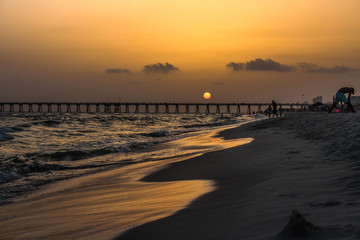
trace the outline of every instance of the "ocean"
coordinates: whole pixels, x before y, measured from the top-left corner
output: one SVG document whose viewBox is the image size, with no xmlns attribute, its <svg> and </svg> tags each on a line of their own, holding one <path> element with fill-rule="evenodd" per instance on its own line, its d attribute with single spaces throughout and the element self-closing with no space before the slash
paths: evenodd
<svg viewBox="0 0 360 240">
<path fill-rule="evenodd" d="M 2 113 L 0 117 L 0 204 L 8 203 L 9 198 L 38 188 L 42 185 L 52 182 L 131 164 L 148 161 L 161 161 L 175 157 L 201 153 L 209 150 L 202 147 L 164 149 L 153 147 L 161 143 L 199 134 L 222 128 L 255 120 L 264 116 L 232 115 L 178 114 L 132 114 L 96 113 L 88 114 L 82 113 L 76 114 L 72 113 L 64 114 L 34 114 L 30 113 L 8 114 Z"/>
</svg>

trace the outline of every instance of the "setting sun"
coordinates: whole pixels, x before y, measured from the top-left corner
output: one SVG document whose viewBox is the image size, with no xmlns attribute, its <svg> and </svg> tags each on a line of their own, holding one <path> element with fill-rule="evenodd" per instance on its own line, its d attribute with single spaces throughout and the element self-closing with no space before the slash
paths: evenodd
<svg viewBox="0 0 360 240">
<path fill-rule="evenodd" d="M 111 240 L 144 239 L 148 240 L 171 239 L 285 239 L 324 238 L 328 235 L 331 240 L 360 239 L 360 215 L 358 199 L 360 188 L 360 163 L 356 163 L 360 156 L 360 111 L 360 0 L 197 0 L 50 0 L 0 0 L 0 239 L 94 239 Z"/>
<path fill-rule="evenodd" d="M 211 98 L 211 94 L 209 92 L 205 92 L 203 96 L 205 98 L 203 99 L 209 100 Z"/>
</svg>

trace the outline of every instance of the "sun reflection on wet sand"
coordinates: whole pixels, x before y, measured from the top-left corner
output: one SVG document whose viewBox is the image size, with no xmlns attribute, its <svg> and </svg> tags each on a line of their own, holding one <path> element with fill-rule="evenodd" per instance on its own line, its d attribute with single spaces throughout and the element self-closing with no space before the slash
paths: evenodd
<svg viewBox="0 0 360 240">
<path fill-rule="evenodd" d="M 189 156 L 162 161 L 148 162 L 128 166 L 117 169 L 68 180 L 49 185 L 29 195 L 16 199 L 15 203 L 1 207 L 0 219 L 1 223 L 0 230 L 3 238 L 8 239 L 62 239 L 66 238 L 83 239 L 109 239 L 133 227 L 161 218 L 168 216 L 185 207 L 196 198 L 214 189 L 214 184 L 210 181 L 200 180 L 165 182 L 142 182 L 138 180 L 170 163 L 187 160 Z M 213 136 L 217 133 L 209 133 L 162 144 L 164 148 L 171 150 L 177 149 L 199 149 L 218 150 L 236 146 L 251 142 L 251 138 L 246 139 L 224 140 Z"/>
</svg>

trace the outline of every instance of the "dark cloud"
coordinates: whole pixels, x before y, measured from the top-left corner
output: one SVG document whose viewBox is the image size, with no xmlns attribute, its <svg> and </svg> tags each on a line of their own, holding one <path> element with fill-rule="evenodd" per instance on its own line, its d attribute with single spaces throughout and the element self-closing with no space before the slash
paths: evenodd
<svg viewBox="0 0 360 240">
<path fill-rule="evenodd" d="M 165 74 L 170 72 L 179 71 L 179 69 L 173 65 L 166 62 L 165 64 L 159 63 L 155 64 L 147 65 L 144 66 L 143 71 L 147 73 L 160 73 Z"/>
<path fill-rule="evenodd" d="M 245 62 L 246 63 L 240 63 L 242 62 L 237 63 L 231 62 L 226 65 L 226 66 L 230 68 L 234 71 L 246 70 L 249 71 L 271 71 L 286 72 L 295 71 L 296 67 L 279 63 L 269 59 L 264 60 L 260 58 L 257 58 L 257 59 Z"/>
<path fill-rule="evenodd" d="M 317 66 L 316 64 L 308 63 L 303 63 L 305 62 L 300 63 L 296 66 L 287 65 L 285 64 L 281 64 L 272 60 L 273 59 L 268 59 L 264 60 L 260 58 L 256 59 L 242 63 L 242 62 L 237 63 L 233 62 L 228 63 L 226 66 L 230 68 L 234 71 L 239 71 L 243 70 L 250 71 L 270 71 L 287 72 L 300 70 L 301 71 L 309 73 L 331 73 L 333 74 L 344 73 L 355 70 L 351 68 L 344 66 L 335 66 L 330 68 L 328 67 Z"/>
<path fill-rule="evenodd" d="M 225 65 L 230 68 L 234 71 L 239 71 L 244 69 L 245 64 L 243 63 L 237 63 L 231 62 Z"/>
<path fill-rule="evenodd" d="M 337 66 L 337 65 L 331 68 L 318 66 L 316 64 L 308 63 L 299 63 L 298 65 L 300 70 L 310 73 L 345 73 L 351 71 L 353 71 L 354 70 L 350 68 L 345 66 Z"/>
<path fill-rule="evenodd" d="M 106 71 L 105 72 L 109 74 L 122 74 L 120 73 L 126 74 L 130 74 L 131 72 L 130 70 L 126 69 L 115 68 L 113 69 L 106 69 Z"/>
</svg>

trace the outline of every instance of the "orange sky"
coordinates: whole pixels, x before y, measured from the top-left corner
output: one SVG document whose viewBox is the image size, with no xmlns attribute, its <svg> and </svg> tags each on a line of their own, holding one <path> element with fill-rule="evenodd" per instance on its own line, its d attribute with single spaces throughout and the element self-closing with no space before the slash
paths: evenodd
<svg viewBox="0 0 360 240">
<path fill-rule="evenodd" d="M 70 0 L 1 0 L 0 8 L 0 101 L 13 100 L 47 100 L 112 101 L 120 98 L 124 101 L 200 101 L 205 90 L 212 92 L 212 101 L 265 101 L 273 99 L 280 101 L 300 101 L 302 93 L 308 101 L 319 94 L 329 99 L 340 86 L 349 85 L 360 91 L 359 77 L 360 61 L 360 0 L 305 0 L 299 1 L 277 0 L 271 1 L 265 0 L 243 1 L 235 0 L 209 1 L 134 0 L 130 1 Z M 270 59 L 280 64 L 297 68 L 288 72 L 261 69 L 234 71 L 225 65 L 231 62 L 245 64 L 259 58 L 263 60 Z M 142 71 L 145 65 L 168 62 L 181 71 L 147 73 Z M 301 62 L 318 65 L 311 71 L 302 71 L 297 65 Z M 123 69 L 132 72 L 106 73 L 106 69 Z M 336 65 L 345 67 L 346 71 L 333 70 Z"/>
</svg>

